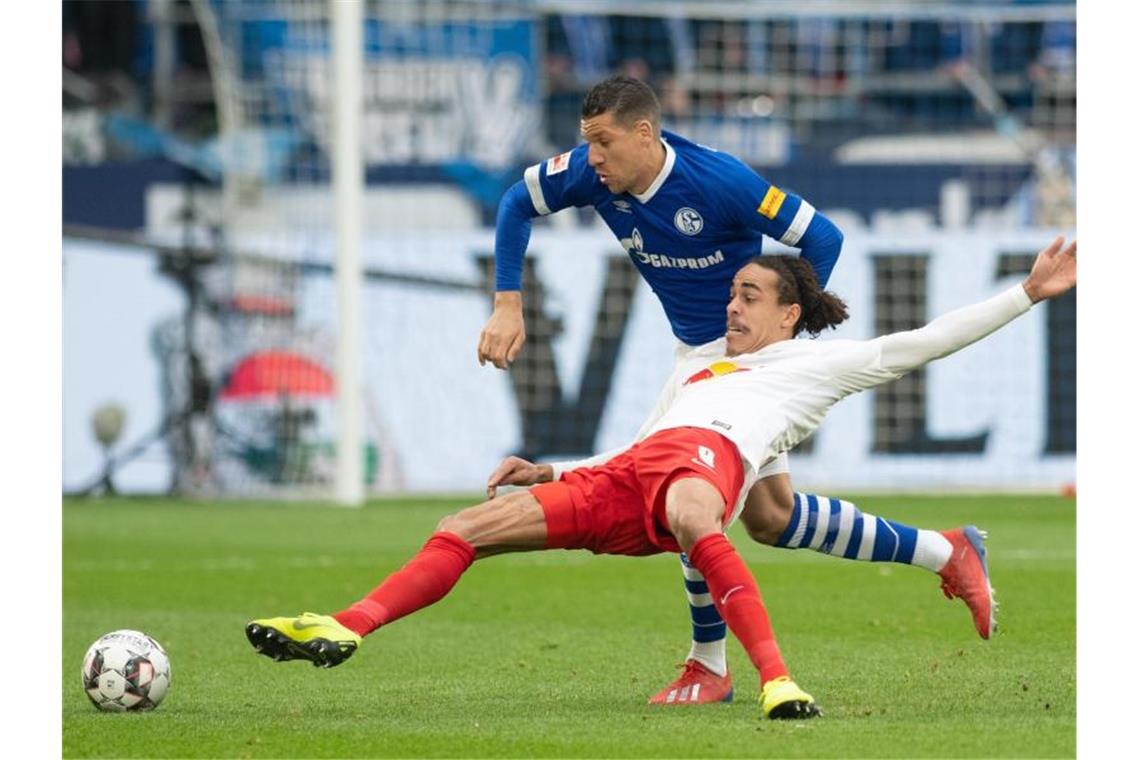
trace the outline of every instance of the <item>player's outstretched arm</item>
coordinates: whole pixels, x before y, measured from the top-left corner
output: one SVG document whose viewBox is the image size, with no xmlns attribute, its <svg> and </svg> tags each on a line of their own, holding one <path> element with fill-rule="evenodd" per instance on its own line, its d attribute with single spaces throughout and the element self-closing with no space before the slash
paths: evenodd
<svg viewBox="0 0 1140 760">
<path fill-rule="evenodd" d="M 586 467 L 594 467 L 602 465 L 630 448 L 637 442 L 648 436 L 653 427 L 670 407 L 674 400 L 679 383 L 678 371 L 674 370 L 662 389 L 654 408 L 643 423 L 633 441 L 628 444 L 600 453 L 584 459 L 553 462 L 550 466 L 552 470 L 552 479 L 557 480 L 567 471 Z"/>
<path fill-rule="evenodd" d="M 516 456 L 506 457 L 488 478 L 487 487 L 488 498 L 494 498 L 498 486 L 504 485 L 527 486 L 559 479 L 564 472 L 578 468 L 599 466 L 629 449 L 634 443 L 627 444 L 584 459 L 555 462 L 548 464 L 535 464 Z M 634 441 L 643 439 L 671 405 L 676 392 L 677 378 L 678 371 L 674 371 L 662 390 L 655 407 L 642 425 Z"/>
<path fill-rule="evenodd" d="M 1076 240 L 1065 246 L 1064 237 L 1058 237 L 1038 254 L 1030 273 L 1022 283 L 982 302 L 963 307 L 939 317 L 920 329 L 892 334 L 876 339 L 881 348 L 881 368 L 897 377 L 929 362 L 956 352 L 988 335 L 1027 311 L 1036 302 L 1061 295 L 1076 286 Z"/>
</svg>

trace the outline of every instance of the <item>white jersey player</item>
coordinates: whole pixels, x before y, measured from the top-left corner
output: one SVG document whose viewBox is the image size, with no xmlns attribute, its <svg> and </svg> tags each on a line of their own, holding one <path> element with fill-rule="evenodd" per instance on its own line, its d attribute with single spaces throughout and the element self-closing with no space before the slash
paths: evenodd
<svg viewBox="0 0 1140 760">
<path fill-rule="evenodd" d="M 977 341 L 1028 310 L 1033 302 L 1059 295 L 1075 285 L 1075 241 L 1063 251 L 1060 237 L 1040 254 L 1024 283 L 977 304 L 948 313 L 920 329 L 862 341 L 820 341 L 790 340 L 803 331 L 814 335 L 847 319 L 846 307 L 836 296 L 820 289 L 809 265 L 798 259 L 779 256 L 759 256 L 740 269 L 733 280 L 724 338 L 681 358 L 632 447 L 573 462 L 537 466 L 513 456 L 504 461 L 489 479 L 489 495 L 501 484 L 519 485 L 581 479 L 578 474 L 598 471 L 650 439 L 672 432 L 711 431 L 730 441 L 742 464 L 742 486 L 721 527 L 726 528 L 747 507 L 747 493 L 771 461 L 793 448 L 817 428 L 830 408 L 844 397 L 880 385 Z M 908 553 L 913 563 L 939 573 L 946 596 L 963 598 L 971 609 L 977 629 L 987 639 L 997 625 L 982 533 L 972 526 L 947 532 L 915 530 L 831 502 L 830 510 L 813 503 L 801 512 L 800 505 L 777 545 L 812 548 L 849 559 L 895 560 L 900 551 Z M 670 705 L 692 700 L 693 686 L 718 688 L 726 677 L 709 673 L 690 659 L 684 676 L 653 699 Z M 696 572 L 689 590 L 715 600 L 711 586 Z"/>
</svg>

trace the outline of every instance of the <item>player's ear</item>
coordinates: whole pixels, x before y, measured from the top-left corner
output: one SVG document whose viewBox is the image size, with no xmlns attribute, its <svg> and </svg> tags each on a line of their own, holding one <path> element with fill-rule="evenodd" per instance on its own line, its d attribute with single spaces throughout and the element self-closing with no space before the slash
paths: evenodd
<svg viewBox="0 0 1140 760">
<path fill-rule="evenodd" d="M 802 313 L 802 306 L 796 302 L 788 306 L 779 326 L 783 327 L 794 328 Z"/>
<path fill-rule="evenodd" d="M 634 129 L 637 133 L 639 138 L 644 141 L 652 141 L 653 137 L 653 127 L 651 123 L 648 119 L 640 119 L 634 125 Z"/>
</svg>

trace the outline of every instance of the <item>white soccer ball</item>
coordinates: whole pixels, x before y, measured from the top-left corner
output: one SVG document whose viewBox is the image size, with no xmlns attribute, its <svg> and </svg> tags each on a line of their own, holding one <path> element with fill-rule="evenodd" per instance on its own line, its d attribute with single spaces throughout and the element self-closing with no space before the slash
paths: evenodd
<svg viewBox="0 0 1140 760">
<path fill-rule="evenodd" d="M 148 710 L 157 707 L 167 693 L 171 678 L 169 658 L 159 644 L 146 634 L 132 630 L 117 630 L 101 637 L 91 645 L 85 656 L 82 672 L 82 681 L 85 692 L 97 708 L 106 711 Z"/>
</svg>

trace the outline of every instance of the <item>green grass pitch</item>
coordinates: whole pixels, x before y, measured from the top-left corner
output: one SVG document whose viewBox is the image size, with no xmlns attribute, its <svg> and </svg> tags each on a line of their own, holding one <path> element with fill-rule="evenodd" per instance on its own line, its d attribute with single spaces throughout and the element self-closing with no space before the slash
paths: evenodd
<svg viewBox="0 0 1140 760">
<path fill-rule="evenodd" d="M 377 501 L 358 511 L 307 504 L 125 500 L 65 501 L 63 527 L 63 754 L 67 757 L 1070 757 L 1076 755 L 1075 592 L 1075 504 L 1059 497 L 867 497 L 856 500 L 864 511 L 935 529 L 973 522 L 990 531 L 991 574 L 1001 604 L 998 635 L 987 644 L 976 637 L 963 603 L 943 599 L 935 576 L 915 568 L 848 561 L 754 545 L 738 527 L 729 532 L 759 582 L 792 674 L 823 706 L 824 718 L 799 724 L 759 720 L 756 677 L 734 639 L 728 655 L 736 680 L 736 703 L 692 708 L 650 708 L 645 699 L 671 678 L 688 649 L 688 614 L 676 557 L 614 558 L 564 551 L 501 556 L 478 562 L 444 601 L 372 635 L 349 662 L 330 670 L 256 656 L 244 637 L 243 624 L 252 617 L 336 610 L 360 597 L 416 551 L 441 516 L 465 505 L 457 500 L 406 499 Z M 79 675 L 84 651 L 97 636 L 120 627 L 144 630 L 162 643 L 172 659 L 172 689 L 158 710 L 145 714 L 106 714 L 96 711 L 82 691 Z"/>
</svg>

